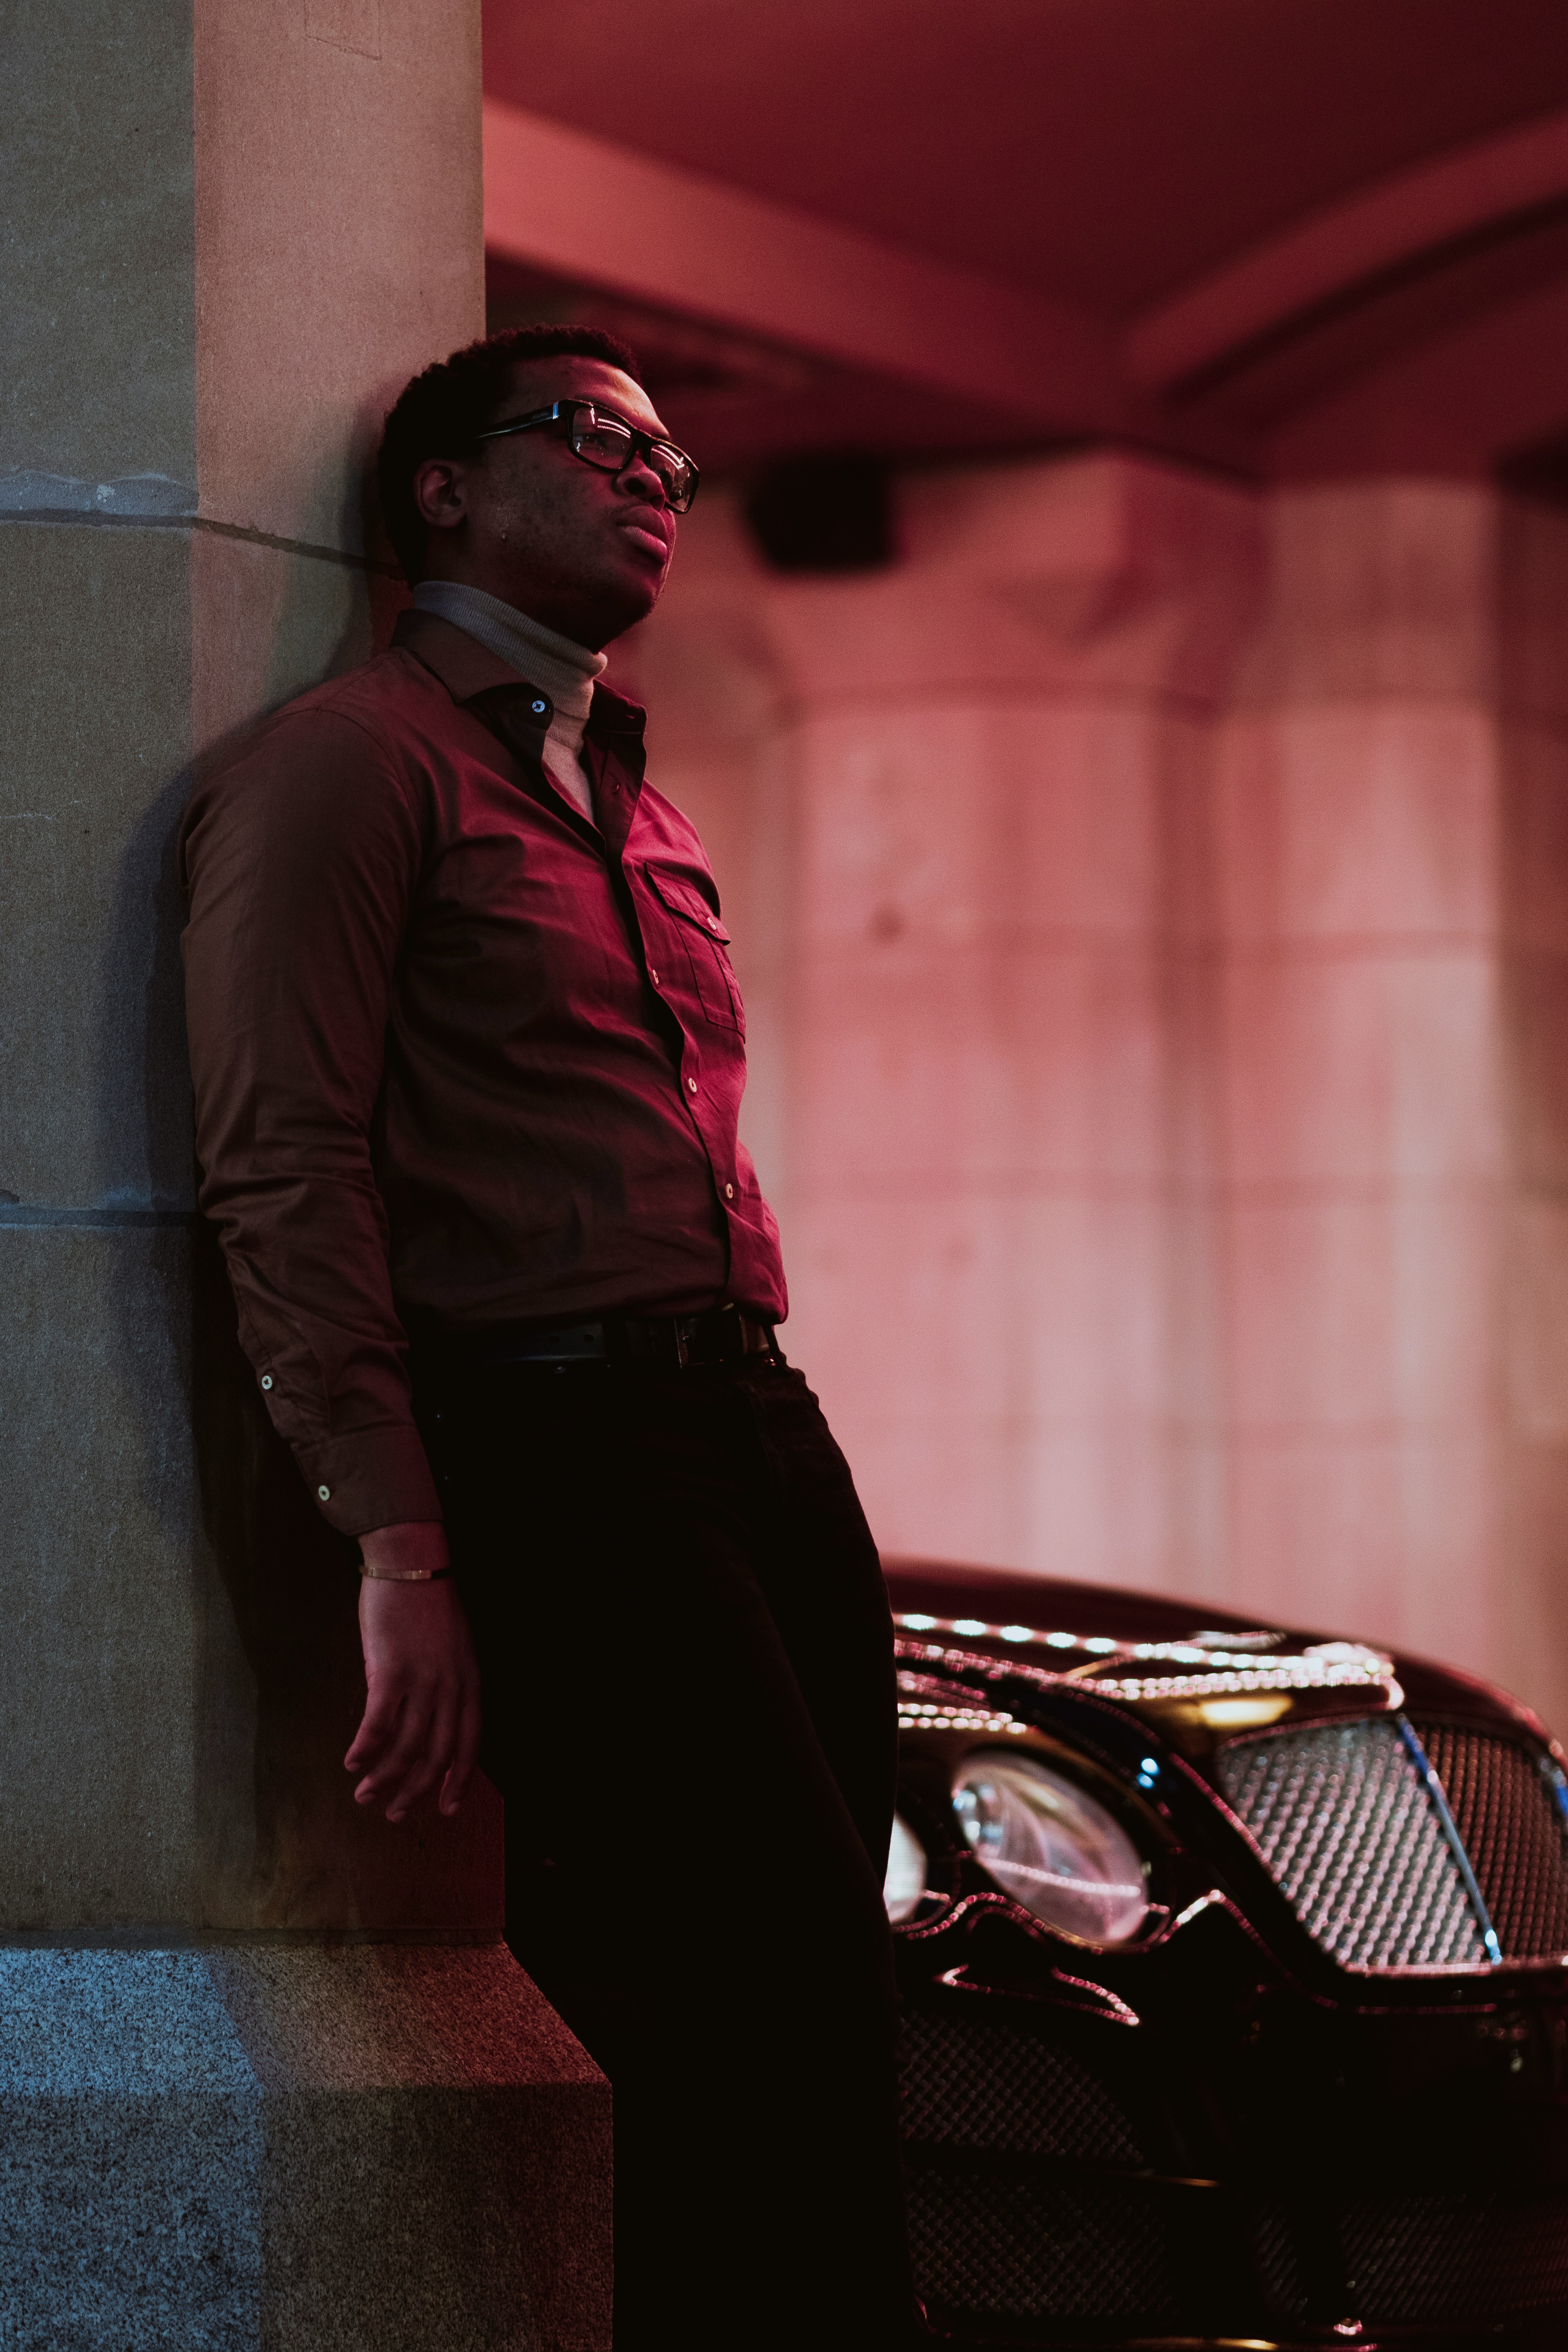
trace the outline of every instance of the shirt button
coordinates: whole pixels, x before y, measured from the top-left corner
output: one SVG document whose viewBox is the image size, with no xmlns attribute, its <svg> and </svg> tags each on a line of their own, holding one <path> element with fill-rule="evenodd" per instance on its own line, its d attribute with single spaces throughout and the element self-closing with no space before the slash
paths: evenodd
<svg viewBox="0 0 1568 2352">
<path fill-rule="evenodd" d="M 260 1387 L 264 1391 L 270 1391 L 273 1385 L 272 1375 L 262 1375 L 260 1381 Z"/>
<path fill-rule="evenodd" d="M 649 975 L 650 982 L 656 986 L 658 984 L 658 971 L 649 967 Z"/>
<path fill-rule="evenodd" d="M 689 1077 L 687 1081 L 689 1089 L 694 1094 L 698 1091 L 697 1080 L 693 1077 Z"/>
<path fill-rule="evenodd" d="M 534 699 L 531 706 L 532 711 L 537 714 L 543 714 L 548 707 L 545 701 L 542 699 Z"/>
<path fill-rule="evenodd" d="M 734 1190 L 732 1182 L 727 1181 L 724 1187 L 726 1199 L 733 1199 Z"/>
<path fill-rule="evenodd" d="M 320 1485 L 317 1491 L 319 1499 L 323 1502 L 330 1498 L 331 1488 L 325 1485 Z"/>
<path fill-rule="evenodd" d="M 717 918 L 710 916 L 706 919 L 710 929 L 716 931 L 720 927 Z"/>
</svg>

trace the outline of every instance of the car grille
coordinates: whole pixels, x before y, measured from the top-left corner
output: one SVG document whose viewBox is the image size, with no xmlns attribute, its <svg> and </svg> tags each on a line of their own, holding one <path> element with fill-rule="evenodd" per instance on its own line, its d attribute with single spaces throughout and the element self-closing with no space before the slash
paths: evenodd
<svg viewBox="0 0 1568 2352">
<path fill-rule="evenodd" d="M 1418 1734 L 1443 1788 L 1505 1956 L 1542 1957 L 1568 1952 L 1568 1864 L 1561 1813 L 1535 1758 L 1507 1740 L 1465 1728 L 1419 1725 Z"/>
<path fill-rule="evenodd" d="M 1253 2242 L 1261 2275 L 1283 2320 L 1323 2322 L 1350 2308 L 1368 2325 L 1484 2322 L 1489 2326 L 1546 2310 L 1568 2300 L 1568 2202 L 1560 2198 L 1434 2193 L 1396 2195 L 1345 2205 L 1331 2215 L 1268 2214 L 1260 2222 Z"/>
<path fill-rule="evenodd" d="M 955 2002 L 973 2000 L 973 1995 L 957 1995 L 952 2011 L 907 2011 L 900 2033 L 901 2129 L 907 2141 L 931 2147 L 1003 2149 L 1029 2156 L 1055 2156 L 1108 2164 L 1139 2165 L 1143 2159 L 1127 2119 L 1103 2084 L 1071 2054 L 1000 2022 L 958 2010 Z"/>
<path fill-rule="evenodd" d="M 956 2317 L 1010 2319 L 1161 2317 L 1170 2299 L 1170 2259 L 1167 2225 L 1126 2182 L 1100 2187 L 1080 2174 L 1056 2173 L 1051 2161 L 1137 2168 L 1145 2160 L 1131 2123 L 1106 2084 L 1072 2053 L 973 2008 L 973 1996 L 957 1995 L 939 2009 L 907 2009 L 900 2042 L 901 2128 L 904 2135 L 911 2258 L 918 2289 L 928 2308 Z"/>
<path fill-rule="evenodd" d="M 1489 1927 L 1503 1958 L 1549 1957 L 1568 1949 L 1568 1850 L 1554 1797 L 1532 1756 L 1509 1741 L 1466 1728 L 1426 1726 L 1416 1736 L 1440 1783 L 1465 1855 L 1459 1853 L 1400 1719 L 1380 1718 L 1238 1740 L 1221 1751 L 1217 1772 L 1222 1791 L 1310 1933 L 1343 1966 L 1362 1970 L 1487 1965 Z M 1467 1857 L 1486 1915 L 1467 1879 Z"/>
<path fill-rule="evenodd" d="M 1221 1789 L 1308 1930 L 1345 1967 L 1372 1970 L 1403 1966 L 1484 1965 L 1487 1958 L 1481 1927 L 1436 1808 L 1395 1723 L 1382 1720 L 1355 1722 L 1232 1744 L 1218 1759 Z"/>
<path fill-rule="evenodd" d="M 917 2290 L 933 2316 L 1000 2320 L 1118 2319 L 1159 2323 L 1171 2315 L 1173 2299 L 1170 2235 L 1163 2218 L 1127 2191 L 1035 2179 L 959 2174 L 915 2161 L 906 2170 L 910 2243 Z"/>
</svg>

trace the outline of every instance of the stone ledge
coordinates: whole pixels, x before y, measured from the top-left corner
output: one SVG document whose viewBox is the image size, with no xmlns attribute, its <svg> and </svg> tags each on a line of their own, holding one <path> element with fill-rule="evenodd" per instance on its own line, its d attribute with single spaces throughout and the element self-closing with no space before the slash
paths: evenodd
<svg viewBox="0 0 1568 2352">
<path fill-rule="evenodd" d="M 610 2086 L 503 1947 L 234 1944 L 195 1949 L 15 1948 L 0 1951 L 0 2267 L 9 2282 L 0 2344 L 25 2352 L 56 2347 L 301 2352 L 606 2352 L 610 2343 Z"/>
</svg>

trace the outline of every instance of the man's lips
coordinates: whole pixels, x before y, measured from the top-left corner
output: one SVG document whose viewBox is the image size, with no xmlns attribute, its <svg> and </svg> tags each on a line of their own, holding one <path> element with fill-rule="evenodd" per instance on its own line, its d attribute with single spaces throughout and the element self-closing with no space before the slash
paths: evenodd
<svg viewBox="0 0 1568 2352">
<path fill-rule="evenodd" d="M 669 539 L 656 510 L 645 509 L 640 513 L 619 518 L 617 526 L 636 545 L 656 558 L 661 565 L 668 559 Z"/>
</svg>

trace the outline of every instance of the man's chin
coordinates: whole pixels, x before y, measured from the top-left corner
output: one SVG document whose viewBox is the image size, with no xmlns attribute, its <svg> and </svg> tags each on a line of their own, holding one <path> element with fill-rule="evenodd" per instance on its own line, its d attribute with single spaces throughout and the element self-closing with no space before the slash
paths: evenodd
<svg viewBox="0 0 1568 2352">
<path fill-rule="evenodd" d="M 651 613 L 662 591 L 666 573 L 651 564 L 618 567 L 615 580 L 604 583 L 598 601 L 606 641 L 636 625 Z"/>
</svg>

